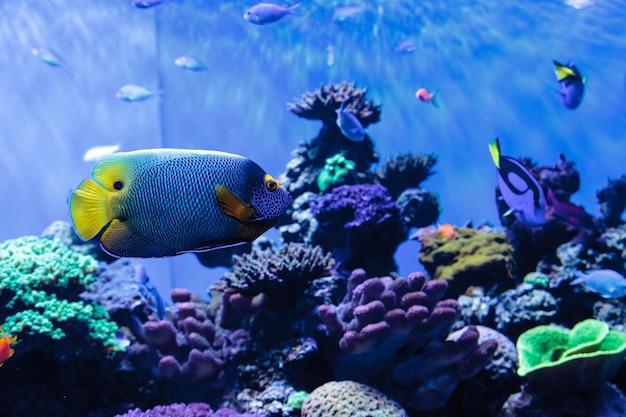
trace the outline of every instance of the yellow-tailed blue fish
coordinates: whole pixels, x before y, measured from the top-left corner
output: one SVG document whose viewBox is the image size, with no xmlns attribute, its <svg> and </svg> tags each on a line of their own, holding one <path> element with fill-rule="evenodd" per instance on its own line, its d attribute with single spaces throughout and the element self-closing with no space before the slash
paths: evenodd
<svg viewBox="0 0 626 417">
<path fill-rule="evenodd" d="M 98 237 L 105 252 L 120 257 L 163 257 L 189 252 L 205 251 L 252 241 L 276 224 L 292 200 L 291 194 L 254 162 L 242 156 L 215 151 L 172 149 L 150 149 L 112 154 L 99 161 L 92 170 L 92 179 L 85 179 L 71 195 L 69 202 L 72 221 L 79 236 L 85 240 Z"/>
</svg>

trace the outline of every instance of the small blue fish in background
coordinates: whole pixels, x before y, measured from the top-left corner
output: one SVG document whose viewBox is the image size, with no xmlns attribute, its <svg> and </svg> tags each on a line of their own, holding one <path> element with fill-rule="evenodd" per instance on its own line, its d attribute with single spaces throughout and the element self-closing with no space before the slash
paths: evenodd
<svg viewBox="0 0 626 417">
<path fill-rule="evenodd" d="M 40 61 L 45 63 L 50 66 L 64 69 L 69 71 L 73 69 L 71 68 L 61 56 L 57 53 L 47 48 L 39 46 L 31 49 L 32 54 L 37 57 Z"/>
<path fill-rule="evenodd" d="M 365 136 L 364 130 L 362 124 L 354 114 L 348 110 L 344 108 L 345 104 L 345 101 L 342 103 L 340 108 L 336 110 L 337 118 L 337 124 L 340 129 L 342 134 L 349 139 L 353 141 L 358 142 L 363 141 Z"/>
<path fill-rule="evenodd" d="M 620 298 L 626 296 L 626 279 L 624 276 L 613 270 L 607 269 L 601 269 L 599 270 L 593 270 L 585 273 L 578 271 L 576 273 L 577 278 L 570 282 L 570 285 L 575 285 L 582 284 L 588 291 L 596 293 L 605 298 Z"/>
<path fill-rule="evenodd" d="M 186 70 L 198 72 L 207 70 L 207 67 L 200 61 L 193 57 L 184 55 L 177 57 L 174 61 L 175 65 L 181 68 Z"/>
<path fill-rule="evenodd" d="M 409 40 L 405 40 L 401 42 L 394 48 L 395 52 L 399 54 L 409 54 L 415 51 L 416 48 L 413 42 Z"/>
<path fill-rule="evenodd" d="M 148 9 L 171 1 L 180 3 L 183 1 L 181 0 L 132 0 L 132 5 L 138 8 L 143 9 Z"/>
<path fill-rule="evenodd" d="M 300 3 L 287 7 L 272 3 L 258 3 L 247 10 L 243 17 L 246 20 L 253 24 L 262 25 L 275 22 L 287 15 L 294 14 L 293 11 L 301 5 Z"/>
<path fill-rule="evenodd" d="M 114 144 L 116 145 L 95 146 L 88 149 L 84 154 L 82 159 L 86 162 L 96 162 L 120 150 L 120 144 Z"/>
<path fill-rule="evenodd" d="M 544 192 L 540 184 L 526 168 L 517 160 L 511 157 L 501 155 L 500 150 L 499 139 L 497 138 L 489 143 L 489 147 L 491 155 L 498 172 L 498 182 L 501 193 L 504 200 L 509 207 L 509 209 L 502 217 L 513 214 L 519 221 L 528 226 L 538 226 L 545 223 L 545 213 L 546 201 Z"/>
<path fill-rule="evenodd" d="M 135 276 L 139 284 L 139 289 L 142 296 L 146 299 L 148 308 L 150 308 L 155 314 L 159 320 L 163 320 L 165 318 L 166 308 L 164 300 L 154 285 L 150 281 L 148 276 L 145 271 L 145 268 L 143 264 L 135 264 Z"/>
<path fill-rule="evenodd" d="M 574 64 L 570 60 L 565 66 L 557 61 L 553 61 L 559 85 L 558 93 L 560 97 L 561 104 L 568 109 L 576 109 L 582 101 L 584 93 L 586 80 Z"/>
<path fill-rule="evenodd" d="M 134 102 L 143 101 L 155 96 L 161 95 L 163 90 L 153 91 L 144 87 L 132 84 L 127 84 L 118 89 L 115 95 L 118 99 L 129 102 Z"/>
<path fill-rule="evenodd" d="M 339 24 L 343 23 L 349 19 L 354 18 L 365 11 L 365 8 L 361 6 L 343 6 L 345 7 L 340 7 L 335 10 L 332 17 L 332 22 Z"/>
</svg>

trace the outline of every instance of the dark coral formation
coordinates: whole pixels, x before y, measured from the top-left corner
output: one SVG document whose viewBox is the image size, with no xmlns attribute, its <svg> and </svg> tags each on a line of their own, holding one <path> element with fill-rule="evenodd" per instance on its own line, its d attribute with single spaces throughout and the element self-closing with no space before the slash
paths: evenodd
<svg viewBox="0 0 626 417">
<path fill-rule="evenodd" d="M 398 198 L 402 192 L 409 188 L 419 188 L 422 182 L 435 173 L 433 168 L 437 161 L 437 156 L 433 154 L 416 155 L 409 152 L 386 160 L 384 164 L 377 168 L 375 172 L 377 181 L 386 188 L 394 199 Z"/>
<path fill-rule="evenodd" d="M 624 222 L 621 217 L 626 207 L 626 174 L 617 179 L 609 179 L 607 186 L 597 191 L 596 194 L 597 198 L 604 221 L 606 227 L 616 227 Z"/>
<path fill-rule="evenodd" d="M 378 387 L 383 387 L 405 405 L 418 410 L 436 409 L 443 406 L 459 381 L 473 376 L 487 364 L 498 346 L 493 340 L 478 344 L 478 332 L 470 327 L 456 340 L 441 341 L 441 336 L 446 334 L 460 312 L 457 302 L 451 299 L 442 300 L 448 284 L 441 280 L 426 282 L 424 274 L 413 273 L 407 278 L 368 278 L 364 270 L 355 270 L 348 279 L 346 296 L 339 306 L 323 305 L 319 307 L 318 313 L 324 323 L 327 336 L 339 349 L 334 351 L 333 366 L 336 379 L 348 379 Z"/>
<path fill-rule="evenodd" d="M 291 300 L 303 293 L 311 280 L 329 275 L 335 263 L 330 253 L 325 253 L 321 247 L 292 242 L 281 246 L 277 249 L 270 248 L 264 249 L 254 249 L 249 253 L 234 257 L 234 264 L 231 271 L 226 273 L 224 277 L 226 286 L 245 296 L 253 296 L 263 293 L 276 302 L 282 301 L 284 296 Z"/>
<path fill-rule="evenodd" d="M 422 189 L 407 189 L 401 193 L 396 202 L 400 210 L 400 218 L 406 229 L 417 228 L 422 228 L 434 224 L 440 216 L 440 210 L 439 199 L 437 195 L 426 190 Z"/>
<path fill-rule="evenodd" d="M 325 124 L 331 124 L 335 123 L 336 117 L 336 110 L 339 109 L 342 103 L 346 103 L 345 108 L 351 110 L 359 120 L 364 128 L 380 120 L 381 105 L 375 105 L 370 101 L 365 98 L 367 92 L 367 88 L 357 88 L 355 84 L 344 81 L 339 84 L 331 84 L 327 86 L 322 86 L 317 90 L 313 92 L 308 92 L 303 95 L 301 99 L 294 99 L 294 103 L 287 103 L 287 110 L 302 118 L 321 121 Z"/>
<path fill-rule="evenodd" d="M 173 404 L 157 406 L 151 409 L 144 411 L 137 408 L 114 417 L 265 417 L 261 414 L 243 414 L 239 413 L 235 410 L 229 409 L 221 409 L 213 411 L 208 403 L 191 403 L 187 404 L 181 403 L 175 403 Z"/>
<path fill-rule="evenodd" d="M 313 239 L 315 243 L 332 252 L 342 271 L 348 271 L 358 267 L 366 269 L 372 275 L 389 273 L 398 270 L 393 257 L 398 245 L 406 239 L 407 233 L 399 217 L 399 209 L 387 192 L 385 188 L 378 184 L 343 185 L 334 189 L 319 199 L 313 209 L 318 225 Z"/>
</svg>

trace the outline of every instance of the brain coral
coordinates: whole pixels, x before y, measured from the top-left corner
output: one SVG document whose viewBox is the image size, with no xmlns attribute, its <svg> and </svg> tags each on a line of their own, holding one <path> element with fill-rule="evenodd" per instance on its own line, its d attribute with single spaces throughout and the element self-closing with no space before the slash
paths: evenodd
<svg viewBox="0 0 626 417">
<path fill-rule="evenodd" d="M 331 381 L 317 388 L 307 397 L 302 406 L 302 417 L 348 417 L 353 416 L 370 417 L 406 417 L 407 413 L 401 406 L 392 399 L 381 392 L 363 384 L 351 381 Z"/>
</svg>

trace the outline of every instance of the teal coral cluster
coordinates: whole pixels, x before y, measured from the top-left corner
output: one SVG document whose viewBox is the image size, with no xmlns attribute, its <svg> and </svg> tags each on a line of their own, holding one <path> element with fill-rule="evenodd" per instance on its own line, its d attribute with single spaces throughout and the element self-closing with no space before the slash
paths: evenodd
<svg viewBox="0 0 626 417">
<path fill-rule="evenodd" d="M 356 166 L 354 161 L 348 159 L 340 153 L 326 159 L 324 167 L 318 174 L 317 181 L 318 186 L 321 192 L 324 192 L 330 188 L 340 185 L 347 184 L 350 178 L 356 178 L 354 171 Z"/>
<path fill-rule="evenodd" d="M 114 351 L 122 349 L 115 337 L 118 326 L 110 320 L 107 312 L 100 304 L 82 301 L 79 296 L 97 279 L 94 273 L 99 263 L 92 257 L 75 252 L 54 239 L 44 239 L 28 236 L 6 241 L 0 245 L 0 299 L 4 307 L 0 310 L 3 326 L 8 333 L 18 336 L 18 341 L 29 342 L 30 348 L 45 345 L 48 338 L 57 341 L 76 336 L 85 330 L 87 338 L 85 342 L 91 346 L 93 340 L 99 341 L 106 351 Z M 74 347 L 76 354 L 84 353 Z"/>
</svg>

